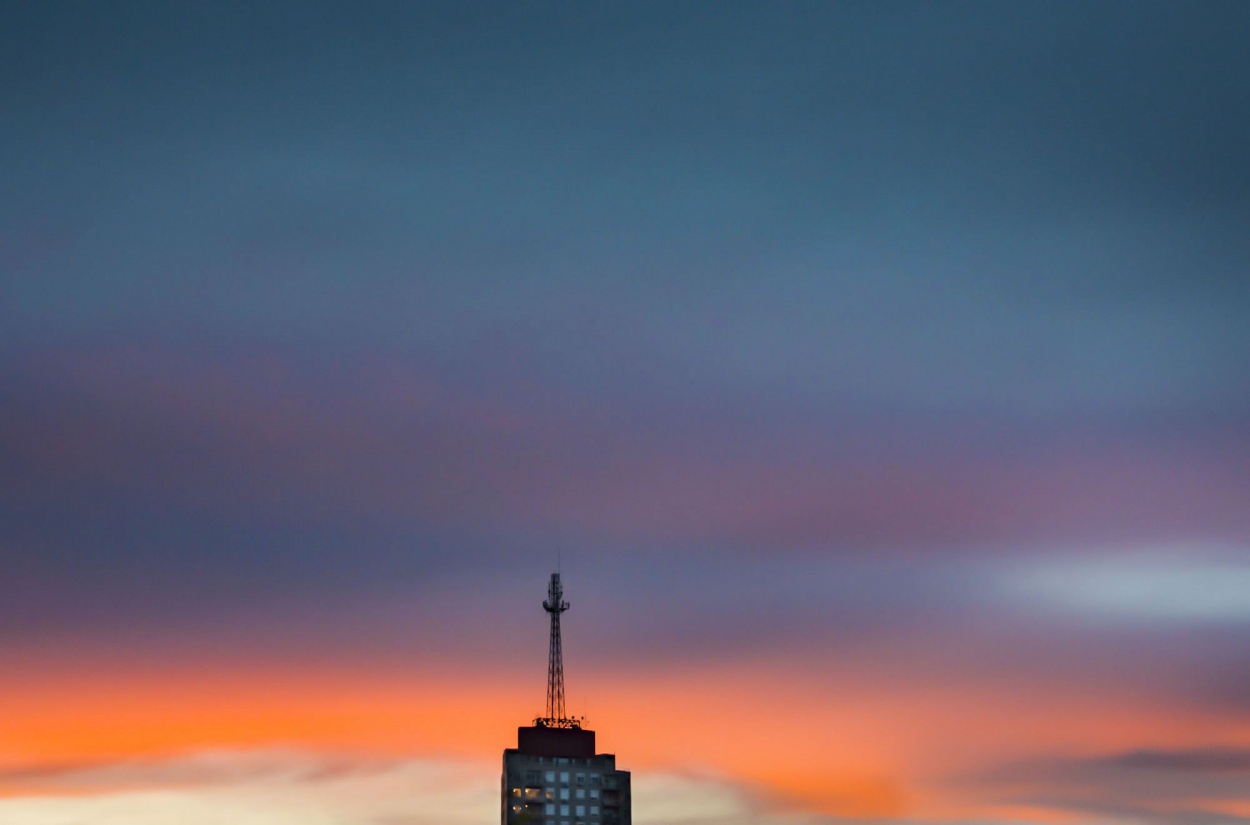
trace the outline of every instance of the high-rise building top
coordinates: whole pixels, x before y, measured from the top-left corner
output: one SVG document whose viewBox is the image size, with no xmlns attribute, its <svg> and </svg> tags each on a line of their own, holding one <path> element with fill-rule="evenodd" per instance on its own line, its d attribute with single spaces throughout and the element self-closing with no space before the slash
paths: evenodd
<svg viewBox="0 0 1250 825">
<path fill-rule="evenodd" d="M 570 606 L 564 599 L 559 573 L 552 573 L 543 607 L 550 616 L 550 626 L 546 715 L 535 719 L 532 726 L 518 727 L 518 747 L 506 749 L 503 756 L 501 823 L 507 825 L 631 825 L 630 772 L 616 769 L 614 754 L 596 754 L 595 732 L 584 727 L 584 718 L 569 717 L 565 710 L 564 681 L 560 617 Z"/>
</svg>

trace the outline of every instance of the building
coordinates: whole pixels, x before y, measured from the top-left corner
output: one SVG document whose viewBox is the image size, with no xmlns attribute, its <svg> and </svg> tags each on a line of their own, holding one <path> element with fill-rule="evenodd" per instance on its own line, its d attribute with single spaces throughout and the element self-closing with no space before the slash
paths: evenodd
<svg viewBox="0 0 1250 825">
<path fill-rule="evenodd" d="M 616 770 L 614 754 L 595 754 L 595 736 L 592 730 L 549 728 L 537 725 L 518 729 L 518 747 L 504 750 L 502 825 L 630 825 L 630 772 Z"/>
<path fill-rule="evenodd" d="M 631 825 L 630 772 L 616 769 L 614 754 L 596 754 L 595 732 L 584 727 L 584 719 L 567 716 L 565 711 L 560 616 L 569 606 L 563 599 L 559 573 L 552 573 L 544 608 L 551 616 L 546 716 L 535 719 L 533 725 L 518 728 L 517 747 L 504 750 L 501 789 L 501 824 L 507 825 Z"/>
</svg>

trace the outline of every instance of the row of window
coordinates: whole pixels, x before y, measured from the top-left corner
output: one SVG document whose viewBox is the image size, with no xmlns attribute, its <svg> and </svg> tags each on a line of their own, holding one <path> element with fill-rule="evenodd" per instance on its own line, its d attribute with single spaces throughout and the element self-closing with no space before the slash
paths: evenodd
<svg viewBox="0 0 1250 825">
<path fill-rule="evenodd" d="M 563 804 L 559 806 L 559 815 L 566 817 L 570 815 L 570 810 L 572 807 L 574 815 L 578 817 L 586 816 L 588 809 L 590 817 L 599 815 L 599 805 L 593 805 L 588 806 L 580 805 L 572 806 Z M 547 804 L 545 812 L 547 816 L 554 816 L 556 813 L 556 804 Z"/>
<path fill-rule="evenodd" d="M 543 821 L 542 825 L 587 825 L 587 823 L 581 820 L 575 822 L 571 822 L 567 819 L 558 821 L 553 819 L 547 819 Z"/>
<path fill-rule="evenodd" d="M 581 786 L 588 783 L 592 786 L 599 786 L 604 778 L 598 773 L 577 773 L 571 778 L 574 784 Z M 570 784 L 571 773 L 566 771 L 559 772 L 553 771 L 546 771 L 544 776 L 547 783 L 552 784 L 557 781 L 558 774 L 560 784 Z M 527 784 L 537 784 L 539 776 L 539 771 L 527 771 L 526 776 Z M 608 777 L 609 783 L 615 782 L 613 778 Z"/>
<path fill-rule="evenodd" d="M 541 765 L 542 763 L 561 764 L 566 765 L 571 764 L 576 766 L 585 765 L 590 765 L 597 761 L 602 761 L 601 757 L 587 757 L 583 758 L 577 757 L 552 757 L 538 756 L 537 760 Z"/>
<path fill-rule="evenodd" d="M 528 800 L 536 800 L 544 798 L 550 800 L 556 799 L 557 789 L 553 788 L 540 789 L 531 787 L 523 789 L 514 787 L 511 792 L 512 797 L 523 797 Z M 573 794 L 575 799 L 586 799 L 588 792 L 591 799 L 598 799 L 600 794 L 599 789 L 593 788 L 588 791 L 578 787 Z M 571 788 L 558 788 L 559 799 L 564 800 L 570 799 Z"/>
</svg>

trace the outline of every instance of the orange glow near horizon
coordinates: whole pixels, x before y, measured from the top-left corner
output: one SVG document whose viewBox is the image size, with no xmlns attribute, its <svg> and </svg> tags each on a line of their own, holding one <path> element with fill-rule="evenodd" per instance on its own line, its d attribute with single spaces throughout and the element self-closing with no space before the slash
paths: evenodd
<svg viewBox="0 0 1250 825">
<path fill-rule="evenodd" d="M 1250 730 L 1229 730 L 1226 720 L 1191 712 L 1170 712 L 1115 696 L 1048 688 L 1045 700 L 986 689 L 933 689 L 923 685 L 845 686 L 836 694 L 802 674 L 788 673 L 780 686 L 775 671 L 747 664 L 611 677 L 591 674 L 586 682 L 597 698 L 594 719 L 600 751 L 619 753 L 623 767 L 637 771 L 678 770 L 694 764 L 791 808 L 862 818 L 983 816 L 1001 810 L 980 798 L 984 788 L 949 784 L 950 777 L 1038 753 L 1090 757 L 1136 748 L 1250 744 Z M 535 710 L 518 702 L 519 691 L 504 679 L 475 674 L 451 690 L 434 678 L 341 672 L 328 667 L 322 671 L 196 670 L 157 676 L 126 673 L 0 689 L 6 712 L 4 762 L 11 766 L 87 763 L 168 756 L 197 750 L 288 746 L 385 757 L 416 756 L 494 762 Z M 1064 822 L 1062 813 L 1043 811 L 1029 821 Z M 752 715 L 771 702 L 786 713 Z M 14 780 L 3 792 L 19 794 L 21 782 Z"/>
</svg>

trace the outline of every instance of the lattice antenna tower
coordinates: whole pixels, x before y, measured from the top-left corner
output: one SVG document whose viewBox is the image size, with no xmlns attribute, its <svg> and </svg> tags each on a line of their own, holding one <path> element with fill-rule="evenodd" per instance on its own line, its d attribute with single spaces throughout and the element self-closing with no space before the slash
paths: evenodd
<svg viewBox="0 0 1250 825">
<path fill-rule="evenodd" d="M 563 600 L 563 593 L 559 572 L 551 574 L 548 590 L 548 598 L 543 603 L 544 610 L 550 615 L 550 627 L 546 715 L 535 720 L 535 724 L 549 727 L 568 728 L 580 728 L 583 720 L 566 716 L 565 696 L 560 615 L 569 608 L 569 603 Z"/>
</svg>

